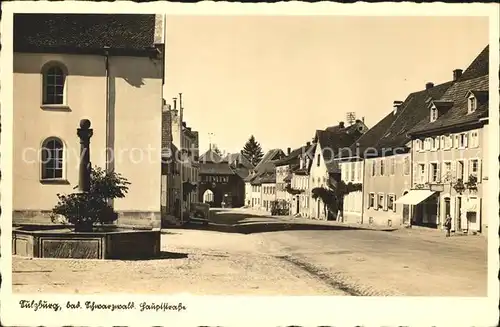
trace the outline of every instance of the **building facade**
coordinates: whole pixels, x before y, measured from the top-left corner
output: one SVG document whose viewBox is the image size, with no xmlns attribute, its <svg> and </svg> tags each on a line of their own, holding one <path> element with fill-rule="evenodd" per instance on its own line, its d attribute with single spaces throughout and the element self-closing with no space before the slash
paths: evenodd
<svg viewBox="0 0 500 327">
<path fill-rule="evenodd" d="M 56 193 L 72 193 L 78 182 L 78 173 L 80 144 L 76 133 L 80 119 L 90 119 L 94 133 L 90 141 L 92 165 L 118 172 L 128 179 L 131 184 L 127 197 L 113 201 L 114 208 L 119 214 L 118 223 L 160 226 L 160 186 L 161 164 L 159 160 L 144 160 L 145 150 L 153 148 L 152 158 L 161 158 L 161 124 L 163 77 L 163 32 L 156 31 L 163 16 L 145 15 L 16 14 L 14 20 L 14 60 L 13 64 L 14 102 L 14 147 L 18 152 L 13 161 L 13 221 L 49 220 L 48 215 L 57 201 Z M 42 153 L 49 154 L 47 161 L 42 158 Z M 115 26 L 117 30 L 111 31 L 110 26 Z"/>
<path fill-rule="evenodd" d="M 220 207 L 224 204 L 225 207 L 243 207 L 245 199 L 246 186 L 244 180 L 249 174 L 249 172 L 253 167 L 246 157 L 239 153 L 235 154 L 228 154 L 223 158 L 213 151 L 213 149 L 210 149 L 200 157 L 200 174 L 199 201 L 207 203 L 215 207 Z"/>
<path fill-rule="evenodd" d="M 343 214 L 342 221 L 350 223 L 362 223 L 363 213 L 363 192 L 361 190 L 349 193 L 344 197 L 343 208 Z M 353 160 L 355 161 L 339 162 L 341 173 L 341 179 L 344 183 L 361 184 L 363 183 L 365 162 L 362 160 Z"/>
<path fill-rule="evenodd" d="M 486 182 L 488 181 L 487 171 L 483 168 L 486 156 L 484 151 L 488 136 L 487 132 L 489 96 L 488 92 L 489 78 L 487 69 L 479 69 L 478 67 L 488 67 L 488 46 L 474 61 L 464 73 L 460 72 L 456 83 L 439 99 L 429 102 L 425 109 L 428 116 L 410 131 L 412 137 L 413 175 L 413 189 L 430 194 L 416 205 L 413 224 L 440 228 L 448 214 L 452 219 L 452 231 L 473 233 L 486 231 L 487 219 L 483 213 L 485 205 L 482 200 Z"/>
</svg>

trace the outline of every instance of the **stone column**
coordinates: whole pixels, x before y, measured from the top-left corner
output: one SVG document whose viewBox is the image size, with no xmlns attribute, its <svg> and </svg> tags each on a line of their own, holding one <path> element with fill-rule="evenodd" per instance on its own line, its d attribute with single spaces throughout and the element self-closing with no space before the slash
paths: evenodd
<svg viewBox="0 0 500 327">
<path fill-rule="evenodd" d="M 83 193 L 84 192 L 90 192 L 91 161 L 90 163 L 90 139 L 93 134 L 93 129 L 90 128 L 91 124 L 90 120 L 86 119 L 82 119 L 80 122 L 80 128 L 77 129 L 77 134 L 80 139 L 80 153 L 79 176 L 79 191 Z"/>
</svg>

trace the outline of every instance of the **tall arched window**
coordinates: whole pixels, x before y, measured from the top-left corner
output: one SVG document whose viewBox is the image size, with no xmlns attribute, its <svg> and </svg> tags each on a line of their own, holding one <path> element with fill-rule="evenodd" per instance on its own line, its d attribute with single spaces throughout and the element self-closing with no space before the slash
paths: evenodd
<svg viewBox="0 0 500 327">
<path fill-rule="evenodd" d="M 43 69 L 43 105 L 59 105 L 64 104 L 65 98 L 64 94 L 66 81 L 66 69 L 62 65 L 58 64 L 50 64 Z"/>
<path fill-rule="evenodd" d="M 42 179 L 63 179 L 63 144 L 61 140 L 56 138 L 47 138 L 42 145 L 41 158 Z"/>
</svg>

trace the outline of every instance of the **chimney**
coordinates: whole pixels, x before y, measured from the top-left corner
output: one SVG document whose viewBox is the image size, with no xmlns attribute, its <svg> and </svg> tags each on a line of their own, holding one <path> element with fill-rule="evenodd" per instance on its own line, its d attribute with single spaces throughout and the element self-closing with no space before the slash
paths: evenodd
<svg viewBox="0 0 500 327">
<path fill-rule="evenodd" d="M 170 104 L 166 104 L 165 101 L 162 108 L 162 112 L 168 112 L 171 110 L 171 106 Z"/>
<path fill-rule="evenodd" d="M 362 121 L 363 124 L 365 120 L 365 117 L 362 117 L 361 121 Z"/>
<path fill-rule="evenodd" d="M 311 142 L 307 142 L 306 145 L 308 148 L 311 144 Z"/>
<path fill-rule="evenodd" d="M 291 149 L 289 146 L 287 149 L 287 155 L 290 155 L 291 151 Z"/>
<path fill-rule="evenodd" d="M 453 71 L 453 81 L 457 81 L 462 75 L 463 71 L 462 69 L 456 69 L 454 70 Z"/>
<path fill-rule="evenodd" d="M 394 115 L 397 114 L 398 111 L 403 102 L 401 101 L 397 101 L 397 100 L 393 102 L 393 113 Z"/>
<path fill-rule="evenodd" d="M 426 82 L 425 89 L 427 90 L 432 88 L 433 86 L 434 88 L 434 83 L 430 82 L 428 82 L 427 84 Z"/>
<path fill-rule="evenodd" d="M 346 127 L 345 126 L 343 121 L 340 121 L 339 123 L 339 127 L 342 128 Z"/>
<path fill-rule="evenodd" d="M 177 98 L 173 98 L 173 110 L 177 110 Z"/>
</svg>

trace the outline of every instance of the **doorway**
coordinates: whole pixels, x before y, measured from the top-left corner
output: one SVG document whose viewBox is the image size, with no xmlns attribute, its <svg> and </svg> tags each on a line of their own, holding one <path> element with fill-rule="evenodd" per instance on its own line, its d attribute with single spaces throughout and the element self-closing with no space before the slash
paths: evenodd
<svg viewBox="0 0 500 327">
<path fill-rule="evenodd" d="M 408 225 L 410 216 L 410 209 L 409 205 L 405 204 L 404 203 L 402 213 L 403 219 L 403 223 L 404 225 Z M 408 192 L 406 190 L 403 194 L 404 197 Z"/>
<path fill-rule="evenodd" d="M 455 217 L 455 231 L 460 231 L 462 230 L 461 225 L 461 221 L 462 203 L 462 197 L 458 196 L 457 196 L 456 200 Z"/>
</svg>

